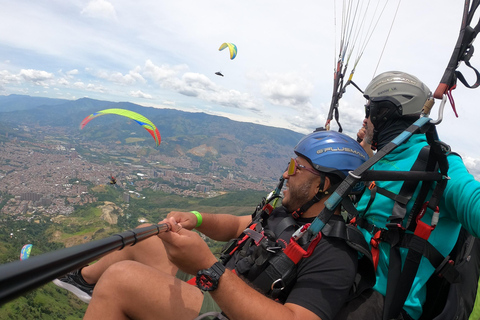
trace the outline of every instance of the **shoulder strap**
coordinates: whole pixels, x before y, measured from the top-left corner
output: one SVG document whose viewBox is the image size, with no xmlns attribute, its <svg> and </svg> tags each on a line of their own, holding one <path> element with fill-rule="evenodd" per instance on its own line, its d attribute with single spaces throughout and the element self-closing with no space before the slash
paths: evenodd
<svg viewBox="0 0 480 320">
<path fill-rule="evenodd" d="M 335 237 L 343 239 L 347 244 L 359 253 L 358 269 L 353 287 L 348 299 L 351 300 L 359 296 L 364 291 L 373 287 L 376 281 L 375 270 L 371 252 L 367 243 L 363 235 L 359 229 L 352 225 L 344 223 L 343 221 L 330 220 L 321 232 L 327 237 Z"/>
</svg>

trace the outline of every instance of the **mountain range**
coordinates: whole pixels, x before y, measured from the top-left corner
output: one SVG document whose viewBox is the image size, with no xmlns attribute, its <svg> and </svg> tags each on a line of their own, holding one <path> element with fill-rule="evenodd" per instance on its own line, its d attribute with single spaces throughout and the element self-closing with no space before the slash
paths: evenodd
<svg viewBox="0 0 480 320">
<path fill-rule="evenodd" d="M 83 98 L 76 100 L 55 99 L 22 95 L 0 96 L 0 140 L 8 134 L 10 138 L 17 135 L 21 136 L 23 131 L 18 128 L 41 127 L 64 128 L 66 141 L 100 142 L 107 148 L 113 144 L 127 143 L 128 139 L 134 137 L 139 145 L 155 147 L 153 140 L 148 132 L 129 119 L 114 115 L 105 116 L 94 119 L 82 130 L 78 129 L 81 122 L 86 116 L 103 109 L 112 108 L 127 109 L 142 114 L 153 122 L 160 132 L 162 141 L 158 149 L 160 153 L 170 156 L 186 156 L 197 159 L 203 157 L 208 157 L 210 161 L 229 162 L 234 166 L 247 167 L 249 163 L 257 163 L 261 167 L 269 168 L 269 174 L 275 173 L 276 177 L 284 169 L 288 160 L 293 154 L 293 148 L 303 135 L 290 130 L 231 120 L 225 117 L 211 115 L 204 113 L 195 113 L 176 110 L 145 107 L 127 102 L 112 102 Z"/>
</svg>

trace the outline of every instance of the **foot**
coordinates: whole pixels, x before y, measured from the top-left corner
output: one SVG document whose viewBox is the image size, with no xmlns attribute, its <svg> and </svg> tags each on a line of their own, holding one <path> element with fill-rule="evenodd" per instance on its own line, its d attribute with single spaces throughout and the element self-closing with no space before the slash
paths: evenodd
<svg viewBox="0 0 480 320">
<path fill-rule="evenodd" d="M 58 286 L 71 292 L 77 296 L 81 300 L 86 303 L 89 303 L 95 286 L 87 283 L 86 282 L 81 275 L 80 269 L 77 269 L 57 279 L 53 280 L 53 283 Z"/>
</svg>

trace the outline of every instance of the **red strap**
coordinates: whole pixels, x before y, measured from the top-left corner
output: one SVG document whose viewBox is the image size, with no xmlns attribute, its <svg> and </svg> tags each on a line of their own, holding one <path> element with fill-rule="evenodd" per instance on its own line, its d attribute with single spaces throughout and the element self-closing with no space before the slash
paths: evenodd
<svg viewBox="0 0 480 320">
<path fill-rule="evenodd" d="M 300 216 L 299 212 L 301 208 L 298 208 L 298 209 L 293 212 L 292 211 L 292 216 L 294 219 L 298 219 Z"/>
<path fill-rule="evenodd" d="M 310 243 L 308 248 L 306 252 L 293 238 L 292 238 L 287 246 L 284 251 L 284 252 L 296 265 L 303 258 L 309 257 L 313 252 L 313 251 L 318 243 L 321 239 L 321 233 L 319 233 Z"/>
<path fill-rule="evenodd" d="M 381 230 L 380 230 L 378 231 L 377 231 L 373 238 L 370 240 L 372 257 L 374 265 L 375 270 L 376 272 L 377 268 L 379 260 L 379 247 L 381 232 Z"/>
<path fill-rule="evenodd" d="M 284 252 L 292 261 L 296 264 L 300 261 L 307 252 L 295 241 L 291 238 L 290 242 L 285 249 Z"/>
<path fill-rule="evenodd" d="M 420 220 L 418 220 L 417 223 L 417 225 L 414 232 L 415 235 L 425 240 L 427 240 L 434 229 L 436 227 L 432 226 L 431 226 L 425 223 Z"/>
<path fill-rule="evenodd" d="M 270 204 L 266 204 L 263 208 L 263 210 L 267 212 L 268 214 L 269 216 L 273 210 L 273 208 Z"/>
<path fill-rule="evenodd" d="M 316 246 L 321 239 L 322 238 L 322 234 L 320 233 L 318 233 L 316 237 L 311 241 L 307 250 L 307 252 L 304 256 L 304 258 L 310 257 L 313 252 Z"/>
<path fill-rule="evenodd" d="M 425 223 L 420 220 L 424 215 L 426 212 L 429 202 L 427 202 L 429 201 L 425 202 L 421 209 L 416 218 L 416 224 L 417 224 L 415 229 L 414 234 L 415 235 L 427 241 L 431 233 L 434 229 L 436 225 L 429 225 Z M 438 205 L 435 210 L 435 213 L 439 214 L 438 213 Z"/>
<path fill-rule="evenodd" d="M 248 239 L 249 239 L 249 236 L 247 235 L 245 235 L 242 239 L 238 241 L 236 246 L 229 254 L 229 255 L 233 255 L 234 252 L 238 249 L 240 245 Z M 255 223 L 251 225 L 248 227 L 253 230 L 255 230 L 257 223 Z"/>
</svg>

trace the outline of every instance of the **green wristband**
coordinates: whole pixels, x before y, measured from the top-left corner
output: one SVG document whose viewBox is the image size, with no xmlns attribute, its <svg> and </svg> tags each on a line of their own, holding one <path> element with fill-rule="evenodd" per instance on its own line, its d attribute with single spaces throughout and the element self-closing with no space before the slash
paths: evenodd
<svg viewBox="0 0 480 320">
<path fill-rule="evenodd" d="M 203 221 L 202 215 L 197 211 L 189 211 L 192 213 L 197 217 L 197 222 L 195 228 L 196 228 L 200 227 Z"/>
</svg>

